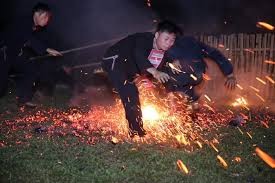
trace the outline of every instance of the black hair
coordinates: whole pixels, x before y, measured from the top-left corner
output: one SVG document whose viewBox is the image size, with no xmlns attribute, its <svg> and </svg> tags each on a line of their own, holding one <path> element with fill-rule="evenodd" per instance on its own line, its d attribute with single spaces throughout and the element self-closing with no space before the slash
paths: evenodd
<svg viewBox="0 0 275 183">
<path fill-rule="evenodd" d="M 48 4 L 39 2 L 33 7 L 32 11 L 33 15 L 35 12 L 49 12 L 50 14 L 51 11 L 50 6 L 49 8 Z"/>
<path fill-rule="evenodd" d="M 163 20 L 165 21 L 160 21 L 162 22 L 158 23 L 156 30 L 156 32 L 162 32 L 175 33 L 177 35 L 182 35 L 183 33 L 180 27 L 176 24 L 168 20 Z"/>
</svg>

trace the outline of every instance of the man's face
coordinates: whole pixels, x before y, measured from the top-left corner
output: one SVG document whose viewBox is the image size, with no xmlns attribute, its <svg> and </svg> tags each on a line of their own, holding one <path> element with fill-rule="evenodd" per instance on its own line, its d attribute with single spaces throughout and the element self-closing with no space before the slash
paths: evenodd
<svg viewBox="0 0 275 183">
<path fill-rule="evenodd" d="M 156 40 L 156 44 L 157 48 L 162 50 L 167 51 L 174 43 L 176 38 L 176 34 L 175 33 L 161 32 L 156 32 L 155 35 Z"/>
<path fill-rule="evenodd" d="M 48 25 L 50 18 L 50 13 L 48 12 L 35 12 L 33 16 L 34 23 L 37 27 L 38 26 L 44 27 Z"/>
</svg>

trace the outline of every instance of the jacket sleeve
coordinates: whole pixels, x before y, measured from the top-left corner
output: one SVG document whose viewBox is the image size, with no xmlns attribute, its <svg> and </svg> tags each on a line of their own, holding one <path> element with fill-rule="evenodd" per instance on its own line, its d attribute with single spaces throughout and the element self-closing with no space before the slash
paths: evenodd
<svg viewBox="0 0 275 183">
<path fill-rule="evenodd" d="M 233 71 L 233 66 L 231 62 L 217 49 L 209 46 L 204 43 L 200 42 L 198 42 L 198 43 L 204 54 L 204 56 L 211 58 L 219 67 L 225 76 L 226 76 L 232 73 Z"/>
</svg>

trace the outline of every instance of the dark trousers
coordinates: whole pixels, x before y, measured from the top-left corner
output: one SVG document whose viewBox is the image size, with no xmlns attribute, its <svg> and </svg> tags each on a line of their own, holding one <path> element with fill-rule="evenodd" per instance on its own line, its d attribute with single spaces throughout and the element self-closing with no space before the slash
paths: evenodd
<svg viewBox="0 0 275 183">
<path fill-rule="evenodd" d="M 167 73 L 173 79 L 170 79 L 168 83 L 165 84 L 165 86 L 168 92 L 182 92 L 186 94 L 189 98 L 190 101 L 196 101 L 199 99 L 200 95 L 197 94 L 194 89 L 195 86 L 200 84 L 203 80 L 203 71 L 200 69 L 196 69 L 196 68 L 191 72 L 188 70 L 183 68 L 181 73 L 177 74 L 174 74 L 171 69 L 166 67 L 162 70 Z M 194 77 L 191 77 L 191 73 L 192 75 Z"/>
<path fill-rule="evenodd" d="M 9 75 L 12 72 L 18 74 L 18 78 L 17 76 L 15 80 L 16 82 L 16 96 L 18 97 L 18 101 L 19 103 L 23 103 L 27 102 L 31 100 L 33 96 L 33 89 L 37 76 L 37 68 L 36 63 L 30 61 L 22 57 L 16 56 L 10 56 L 5 59 L 2 57 L 0 57 L 0 92 L 3 96 L 7 88 L 8 83 Z"/>
<path fill-rule="evenodd" d="M 108 74 L 108 77 L 114 87 L 118 93 L 122 101 L 125 110 L 126 118 L 128 121 L 130 130 L 136 131 L 140 131 L 143 127 L 142 116 L 141 107 L 140 109 L 139 93 L 135 83 L 129 81 L 129 77 L 127 75 L 127 69 L 125 65 L 125 62 L 118 57 L 118 58 L 105 57 L 102 64 L 104 69 Z"/>
</svg>

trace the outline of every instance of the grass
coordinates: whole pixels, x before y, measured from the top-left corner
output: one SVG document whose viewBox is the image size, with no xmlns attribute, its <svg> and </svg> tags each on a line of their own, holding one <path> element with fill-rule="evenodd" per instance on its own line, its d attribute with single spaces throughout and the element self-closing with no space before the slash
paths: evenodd
<svg viewBox="0 0 275 183">
<path fill-rule="evenodd" d="M 0 182 L 113 182 L 190 182 L 194 183 L 229 182 L 275 182 L 275 170 L 271 168 L 255 155 L 255 148 L 252 144 L 256 144 L 275 158 L 275 125 L 274 121 L 270 123 L 270 128 L 264 128 L 257 125 L 252 121 L 244 128 L 242 128 L 244 132 L 249 131 L 253 138 L 251 139 L 245 134 L 242 135 L 235 127 L 227 127 L 221 128 L 209 135 L 218 135 L 220 143 L 216 145 L 220 152 L 216 152 L 210 147 L 204 144 L 202 149 L 195 147 L 193 151 L 187 151 L 185 147 L 172 147 L 168 145 L 152 144 L 146 144 L 131 142 L 126 142 L 115 144 L 103 140 L 93 144 L 81 143 L 78 138 L 72 135 L 60 136 L 57 135 L 53 136 L 31 132 L 32 138 L 26 138 L 27 130 L 25 127 L 19 128 L 16 133 L 12 133 L 4 126 L 0 124 L 0 142 L 7 144 L 0 148 Z M 3 124 L 5 119 L 12 119 L 21 113 L 14 104 L 14 100 L 12 94 L 1 99 L 0 103 L 1 109 L 1 124 Z M 56 99 L 55 103 L 47 103 L 45 108 L 52 105 L 64 110 L 66 106 L 62 104 L 67 99 L 65 95 Z M 176 163 L 179 158 L 187 166 L 190 171 L 188 175 L 180 171 L 177 167 Z M 228 168 L 224 169 L 218 162 L 216 157 L 218 154 L 223 157 L 228 164 Z M 241 162 L 234 161 L 234 157 L 241 157 Z M 18 140 L 22 142 L 17 145 Z"/>
</svg>

